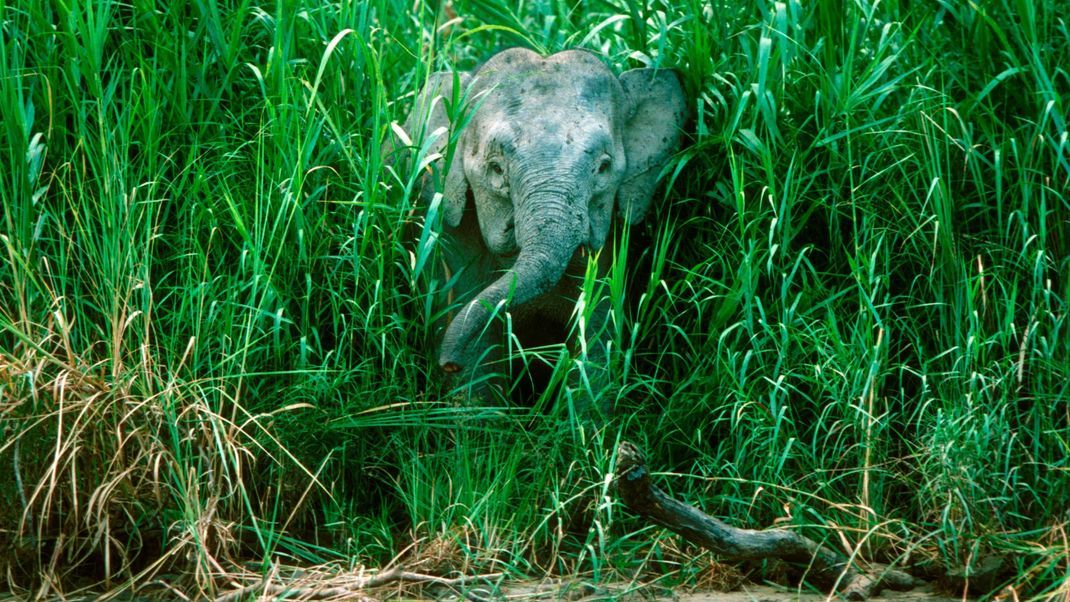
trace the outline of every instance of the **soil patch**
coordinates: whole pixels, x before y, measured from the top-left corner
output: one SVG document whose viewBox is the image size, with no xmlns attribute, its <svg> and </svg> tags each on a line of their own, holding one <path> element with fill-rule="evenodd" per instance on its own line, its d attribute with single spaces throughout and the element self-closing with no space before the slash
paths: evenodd
<svg viewBox="0 0 1070 602">
<path fill-rule="evenodd" d="M 593 602 L 601 600 L 696 602 L 818 602 L 842 600 L 841 597 L 775 586 L 746 583 L 732 592 L 671 590 L 667 588 L 630 584 L 607 585 L 595 587 L 588 584 L 564 584 L 551 582 L 538 584 L 515 584 L 505 585 L 493 596 L 478 595 L 475 597 L 491 600 L 564 600 L 575 602 Z M 886 591 L 868 599 L 873 601 L 906 602 L 961 602 L 961 599 L 936 593 L 930 584 L 924 584 L 909 591 Z"/>
<path fill-rule="evenodd" d="M 802 592 L 769 586 L 748 584 L 733 592 L 705 592 L 683 593 L 672 598 L 681 602 L 820 602 L 827 600 L 838 600 L 838 597 L 808 592 Z M 879 595 L 868 599 L 875 601 L 884 600 L 902 602 L 906 601 L 945 602 L 960 602 L 961 598 L 952 598 L 934 592 L 931 586 L 925 585 L 906 592 L 886 590 Z"/>
</svg>

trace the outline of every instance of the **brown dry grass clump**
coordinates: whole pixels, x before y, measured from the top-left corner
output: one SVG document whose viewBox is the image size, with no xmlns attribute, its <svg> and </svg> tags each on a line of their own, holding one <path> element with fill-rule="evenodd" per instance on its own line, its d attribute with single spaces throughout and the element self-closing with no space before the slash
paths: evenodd
<svg viewBox="0 0 1070 602">
<path fill-rule="evenodd" d="M 23 324 L 19 342 L 11 352 L 0 352 L 0 458 L 9 469 L 0 472 L 0 587 L 28 597 L 76 594 L 81 591 L 117 591 L 151 581 L 164 570 L 184 574 L 178 585 L 190 592 L 213 592 L 242 546 L 235 526 L 248 512 L 247 472 L 255 470 L 257 456 L 274 455 L 254 437 L 266 435 L 259 416 L 244 415 L 230 385 L 201 381 L 179 385 L 174 373 L 161 370 L 148 343 L 129 356 L 96 357 L 77 354 L 61 309 L 47 325 Z M 118 328 L 110 348 L 121 349 L 124 329 Z M 101 343 L 89 349 L 96 351 L 110 347 Z"/>
</svg>

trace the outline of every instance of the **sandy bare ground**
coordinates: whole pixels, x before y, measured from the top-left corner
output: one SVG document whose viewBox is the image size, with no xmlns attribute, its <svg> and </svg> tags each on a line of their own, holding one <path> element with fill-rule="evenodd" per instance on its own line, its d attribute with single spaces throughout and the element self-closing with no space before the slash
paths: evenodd
<svg viewBox="0 0 1070 602">
<path fill-rule="evenodd" d="M 492 591 L 478 587 L 459 591 L 427 590 L 420 596 L 410 592 L 382 590 L 366 592 L 354 592 L 350 595 L 332 595 L 314 588 L 304 589 L 293 596 L 267 596 L 250 593 L 247 600 L 358 600 L 363 601 L 396 600 L 405 602 L 428 601 L 471 602 L 555 601 L 576 602 L 616 601 L 629 602 L 836 602 L 842 598 L 763 585 L 745 584 L 733 592 L 669 590 L 665 588 L 624 584 L 599 587 L 569 587 L 557 582 L 538 584 L 508 584 Z M 868 599 L 877 602 L 961 602 L 963 598 L 956 598 L 934 593 L 931 586 L 926 585 L 907 592 L 888 591 Z M 23 600 L 0 591 L 0 602 Z M 62 597 L 63 600 L 93 600 L 95 596 Z M 138 596 L 120 596 L 118 600 L 140 600 Z M 156 594 L 143 599 L 152 601 L 164 599 Z"/>
<path fill-rule="evenodd" d="M 748 585 L 742 587 L 737 591 L 725 593 L 717 592 L 701 592 L 677 594 L 673 599 L 683 602 L 820 602 L 827 600 L 836 600 L 838 598 L 806 592 L 789 591 L 762 585 Z M 868 599 L 875 601 L 892 601 L 903 602 L 907 601 L 946 602 L 961 602 L 961 598 L 952 598 L 934 593 L 928 585 L 906 592 L 887 591 Z"/>
<path fill-rule="evenodd" d="M 603 600 L 674 602 L 821 602 L 842 600 L 838 597 L 766 585 L 744 584 L 733 592 L 672 590 L 664 588 L 623 584 L 591 588 L 579 588 L 564 586 L 558 583 L 507 585 L 497 592 L 474 592 L 477 598 L 489 600 L 566 600 L 574 602 L 593 602 Z M 868 599 L 877 602 L 961 602 L 962 598 L 957 598 L 935 593 L 930 585 L 923 585 L 906 592 L 885 591 Z"/>
</svg>

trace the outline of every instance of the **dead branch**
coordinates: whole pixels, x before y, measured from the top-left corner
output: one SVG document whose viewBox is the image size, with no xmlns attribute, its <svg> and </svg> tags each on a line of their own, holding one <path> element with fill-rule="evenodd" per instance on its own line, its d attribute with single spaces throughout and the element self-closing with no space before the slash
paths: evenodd
<svg viewBox="0 0 1070 602">
<path fill-rule="evenodd" d="M 792 531 L 782 529 L 756 530 L 736 528 L 689 505 L 672 498 L 653 485 L 641 451 L 631 443 L 623 442 L 618 449 L 618 472 L 616 486 L 621 498 L 629 509 L 678 534 L 688 541 L 733 561 L 774 558 L 809 566 L 808 575 L 814 582 L 829 590 L 838 588 L 849 600 L 863 600 L 886 588 L 903 591 L 914 587 L 914 579 L 904 572 L 885 567 L 861 573 L 842 555 Z"/>
</svg>

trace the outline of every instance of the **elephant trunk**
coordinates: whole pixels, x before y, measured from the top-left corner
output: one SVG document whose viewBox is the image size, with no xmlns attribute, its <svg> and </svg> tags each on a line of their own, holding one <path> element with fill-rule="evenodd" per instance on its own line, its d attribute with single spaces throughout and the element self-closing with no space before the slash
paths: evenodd
<svg viewBox="0 0 1070 602">
<path fill-rule="evenodd" d="M 516 216 L 516 236 L 520 250 L 514 265 L 461 309 L 448 326 L 441 347 L 439 360 L 440 368 L 449 373 L 456 373 L 478 362 L 484 350 L 478 342 L 491 317 L 508 303 L 512 307 L 521 306 L 547 293 L 555 287 L 563 275 L 588 228 L 585 212 L 573 210 L 567 201 L 568 195 L 558 192 L 528 195 Z"/>
</svg>

